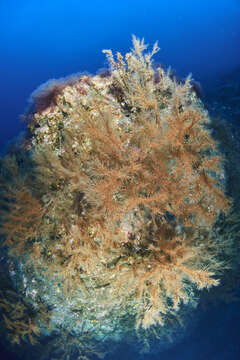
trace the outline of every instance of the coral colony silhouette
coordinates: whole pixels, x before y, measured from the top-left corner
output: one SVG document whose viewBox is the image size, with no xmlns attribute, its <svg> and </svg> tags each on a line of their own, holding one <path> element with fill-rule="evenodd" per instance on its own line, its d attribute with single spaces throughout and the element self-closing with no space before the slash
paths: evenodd
<svg viewBox="0 0 240 360">
<path fill-rule="evenodd" d="M 225 194 L 225 174 L 223 168 L 223 158 L 218 149 L 218 144 L 211 135 L 209 117 L 193 89 L 190 77 L 184 82 L 179 82 L 165 70 L 153 67 L 152 56 L 159 50 L 156 42 L 151 53 L 147 53 L 144 41 L 133 37 L 133 49 L 124 56 L 117 52 L 116 59 L 110 50 L 104 50 L 112 69 L 95 76 L 77 76 L 60 81 L 50 81 L 32 94 L 32 108 L 25 116 L 29 130 L 20 148 L 7 154 L 1 163 L 1 229 L 4 247 L 8 249 L 8 267 L 12 285 L 2 289 L 0 299 L 3 323 L 7 330 L 9 341 L 18 344 L 29 341 L 33 344 L 44 337 L 54 334 L 56 339 L 49 341 L 49 354 L 64 358 L 73 355 L 82 360 L 93 355 L 103 356 L 110 350 L 107 344 L 128 339 L 147 347 L 156 339 L 165 341 L 172 338 L 184 321 L 188 309 L 196 307 L 203 290 L 218 286 L 223 272 L 229 265 L 224 259 L 224 251 L 232 246 L 232 237 L 219 235 L 216 225 L 220 218 L 227 217 L 232 201 Z"/>
</svg>

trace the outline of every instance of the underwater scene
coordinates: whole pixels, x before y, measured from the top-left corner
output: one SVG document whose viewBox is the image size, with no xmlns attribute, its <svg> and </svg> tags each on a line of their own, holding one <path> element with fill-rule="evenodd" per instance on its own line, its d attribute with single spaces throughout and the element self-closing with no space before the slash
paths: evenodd
<svg viewBox="0 0 240 360">
<path fill-rule="evenodd" d="M 40 0 L 1 0 L 0 5 L 1 96 L 0 148 L 0 359 L 51 360 L 234 360 L 240 359 L 240 116 L 240 2 L 236 0 L 184 0 L 114 1 Z"/>
</svg>

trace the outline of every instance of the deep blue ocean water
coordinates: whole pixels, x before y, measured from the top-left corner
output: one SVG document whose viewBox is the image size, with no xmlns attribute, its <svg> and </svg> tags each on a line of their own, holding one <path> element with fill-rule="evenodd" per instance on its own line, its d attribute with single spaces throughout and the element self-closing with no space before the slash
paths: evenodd
<svg viewBox="0 0 240 360">
<path fill-rule="evenodd" d="M 180 78 L 192 73 L 193 79 L 201 83 L 203 93 L 207 94 L 211 92 L 217 94 L 216 88 L 221 81 L 232 82 L 236 73 L 236 81 L 240 82 L 240 0 L 123 0 L 119 1 L 77 0 L 0 0 L 0 79 L 0 152 L 12 138 L 17 137 L 25 128 L 20 119 L 28 104 L 28 99 L 33 90 L 41 84 L 52 78 L 57 79 L 75 73 L 87 72 L 93 74 L 107 65 L 102 49 L 111 49 L 125 54 L 131 46 L 131 34 L 143 38 L 151 47 L 157 39 L 161 50 L 156 56 L 155 61 L 172 67 Z M 180 343 L 158 355 L 146 356 L 148 360 L 240 360 L 240 302 L 229 304 L 222 304 L 207 311 L 199 320 L 192 332 Z M 113 359 L 134 359 L 129 349 L 124 348 Z M 234 118 L 236 125 L 240 127 L 240 92 L 239 97 L 239 115 Z M 2 353 L 1 360 L 11 355 Z"/>
<path fill-rule="evenodd" d="M 89 1 L 73 0 L 0 0 L 0 43 L 1 65 L 0 69 L 1 81 L 0 89 L 1 123 L 0 142 L 1 146 L 19 133 L 23 126 L 19 120 L 19 115 L 23 113 L 30 94 L 38 86 L 49 79 L 63 77 L 72 73 L 88 71 L 91 75 L 101 68 L 106 66 L 106 61 L 101 49 L 110 49 L 124 53 L 128 51 L 131 46 L 131 35 L 134 34 L 139 37 L 144 37 L 146 42 L 151 46 L 157 39 L 161 50 L 156 57 L 156 61 L 172 67 L 180 77 L 192 73 L 194 79 L 202 82 L 202 86 L 207 85 L 223 74 L 232 70 L 240 64 L 240 2 L 236 0 L 135 0 L 107 1 L 93 0 Z"/>
</svg>

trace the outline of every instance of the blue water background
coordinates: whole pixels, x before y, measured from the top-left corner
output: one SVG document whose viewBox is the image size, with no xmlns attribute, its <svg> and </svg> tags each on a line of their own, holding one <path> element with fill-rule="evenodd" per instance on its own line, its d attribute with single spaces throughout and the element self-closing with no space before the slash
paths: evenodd
<svg viewBox="0 0 240 360">
<path fill-rule="evenodd" d="M 240 66 L 240 1 L 236 0 L 127 0 L 116 1 L 80 0 L 0 0 L 0 7 L 0 121 L 0 150 L 11 139 L 24 129 L 24 124 L 19 120 L 27 106 L 29 95 L 39 85 L 52 78 L 60 78 L 74 73 L 86 71 L 94 75 L 99 69 L 108 66 L 101 49 L 110 49 L 126 53 L 131 46 L 131 34 L 144 38 L 151 47 L 157 39 L 161 50 L 156 57 L 156 62 L 171 66 L 179 76 L 184 77 L 191 72 L 194 79 L 201 82 L 204 90 L 210 88 L 221 77 Z M 151 360 L 236 360 L 240 359 L 240 315 L 239 302 L 231 305 L 223 305 L 206 313 L 192 334 L 181 343 L 158 356 L 152 356 Z M 113 359 L 132 359 L 131 354 L 123 350 Z"/>
<path fill-rule="evenodd" d="M 19 115 L 24 112 L 30 93 L 39 85 L 51 78 L 60 78 L 73 73 L 87 71 L 91 74 L 95 74 L 97 70 L 107 66 L 102 49 L 112 49 L 124 53 L 128 51 L 131 46 L 131 34 L 142 37 L 151 45 L 158 39 L 161 50 L 156 57 L 156 61 L 172 67 L 179 76 L 185 76 L 191 72 L 195 80 L 200 80 L 203 86 L 207 86 L 221 74 L 235 68 L 240 62 L 240 2 L 236 0 L 125 0 L 118 1 L 110 0 L 105 1 L 93 0 L 0 0 L 0 7 L 0 80 L 0 147 L 23 129 L 23 125 L 19 120 Z"/>
</svg>

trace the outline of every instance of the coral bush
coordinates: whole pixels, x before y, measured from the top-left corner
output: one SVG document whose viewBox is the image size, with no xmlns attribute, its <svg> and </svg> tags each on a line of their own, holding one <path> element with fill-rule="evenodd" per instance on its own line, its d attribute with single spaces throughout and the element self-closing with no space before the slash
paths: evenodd
<svg viewBox="0 0 240 360">
<path fill-rule="evenodd" d="M 220 242 L 216 227 L 217 220 L 226 214 L 232 202 L 224 194 L 225 177 L 222 158 L 218 150 L 218 143 L 212 138 L 209 126 L 210 120 L 200 101 L 193 90 L 190 77 L 181 83 L 160 67 L 155 69 L 151 57 L 159 50 L 156 43 L 151 53 L 146 53 L 145 43 L 133 37 L 133 50 L 124 57 L 118 52 L 116 60 L 110 50 L 105 51 L 111 66 L 111 71 L 94 76 L 75 76 L 57 83 L 53 81 L 33 93 L 32 107 L 26 116 L 28 123 L 29 133 L 22 145 L 23 160 L 17 156 L 7 157 L 2 164 L 2 231 L 12 259 L 18 257 L 22 267 L 18 272 L 26 282 L 21 285 L 30 303 L 37 303 L 39 298 L 53 310 L 50 319 L 51 330 L 56 332 L 62 329 L 79 334 L 90 332 L 96 340 L 110 339 L 121 340 L 126 332 L 141 334 L 144 330 L 152 329 L 163 336 L 169 332 L 167 325 L 170 319 L 181 317 L 181 308 L 196 304 L 201 289 L 218 286 L 221 272 L 229 265 L 222 256 L 224 249 L 231 247 L 232 239 L 222 237 Z M 15 284 L 18 275 L 12 275 Z"/>
</svg>

